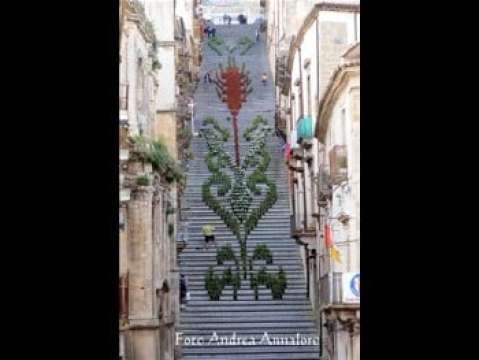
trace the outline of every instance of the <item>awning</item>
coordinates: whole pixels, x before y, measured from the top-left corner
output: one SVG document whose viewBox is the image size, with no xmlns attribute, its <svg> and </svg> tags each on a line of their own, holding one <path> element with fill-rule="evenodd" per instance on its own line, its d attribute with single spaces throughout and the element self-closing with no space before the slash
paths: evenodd
<svg viewBox="0 0 479 360">
<path fill-rule="evenodd" d="M 297 124 L 297 136 L 298 140 L 303 139 L 312 139 L 314 134 L 313 129 L 313 125 L 312 118 L 309 116 L 300 119 Z"/>
</svg>

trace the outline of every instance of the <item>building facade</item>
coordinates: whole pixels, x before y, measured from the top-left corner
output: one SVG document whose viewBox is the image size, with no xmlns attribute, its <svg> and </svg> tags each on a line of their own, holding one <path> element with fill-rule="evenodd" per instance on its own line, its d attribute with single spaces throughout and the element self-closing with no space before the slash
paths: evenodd
<svg viewBox="0 0 479 360">
<path fill-rule="evenodd" d="M 120 229 L 119 233 L 120 263 L 120 355 L 123 360 L 171 360 L 175 358 L 174 334 L 179 315 L 179 271 L 177 261 L 177 229 L 180 198 L 183 185 L 182 176 L 182 161 L 187 158 L 191 130 L 188 125 L 191 121 L 191 113 L 188 109 L 199 66 L 198 31 L 194 32 L 194 27 L 199 20 L 194 10 L 197 2 L 166 0 L 120 0 L 120 65 L 119 69 L 120 89 Z M 166 164 L 155 161 L 155 157 L 168 160 Z"/>
<path fill-rule="evenodd" d="M 271 70 L 274 75 L 276 88 L 276 128 L 285 141 L 285 158 L 290 170 L 290 199 L 292 234 L 301 246 L 305 273 L 309 288 L 308 295 L 312 301 L 319 327 L 322 333 L 324 359 L 359 359 L 359 295 L 353 299 L 343 299 L 343 286 L 353 276 L 359 287 L 359 66 L 360 8 L 358 2 L 345 1 L 271 0 L 264 3 L 267 22 L 267 45 Z"/>
<path fill-rule="evenodd" d="M 319 314 L 325 329 L 324 337 L 325 353 L 332 359 L 359 359 L 360 320 L 359 293 L 360 253 L 360 60 L 360 46 L 358 42 L 347 50 L 327 85 L 318 110 L 318 122 L 315 135 L 319 143 L 317 155 L 319 175 L 315 180 L 317 192 L 316 202 L 320 208 L 316 235 L 318 271 L 317 276 L 318 282 L 314 285 L 319 295 Z M 331 256 L 331 251 L 335 252 L 337 256 Z"/>
</svg>

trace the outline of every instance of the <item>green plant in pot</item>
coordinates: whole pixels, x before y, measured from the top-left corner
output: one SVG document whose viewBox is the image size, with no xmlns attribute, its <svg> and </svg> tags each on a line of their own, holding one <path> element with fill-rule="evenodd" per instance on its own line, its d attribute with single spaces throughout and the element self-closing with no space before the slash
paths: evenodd
<svg viewBox="0 0 479 360">
<path fill-rule="evenodd" d="M 284 290 L 282 285 L 277 277 L 273 277 L 271 281 L 271 290 L 273 299 L 278 299 L 278 300 L 282 299 L 283 294 L 283 290 Z"/>
</svg>

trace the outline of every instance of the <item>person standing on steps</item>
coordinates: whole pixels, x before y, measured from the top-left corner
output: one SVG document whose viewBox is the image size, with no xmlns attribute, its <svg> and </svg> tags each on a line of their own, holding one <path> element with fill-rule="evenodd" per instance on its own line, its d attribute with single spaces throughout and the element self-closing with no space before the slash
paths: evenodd
<svg viewBox="0 0 479 360">
<path fill-rule="evenodd" d="M 266 85 L 267 80 L 267 76 L 266 72 L 263 72 L 262 77 L 262 81 L 263 85 Z"/>
<path fill-rule="evenodd" d="M 202 227 L 202 231 L 205 238 L 205 242 L 204 249 L 207 249 L 210 242 L 214 244 L 213 245 L 215 244 L 215 237 L 214 233 L 215 229 L 214 226 L 207 224 Z"/>
<path fill-rule="evenodd" d="M 207 71 L 204 76 L 204 82 L 205 84 L 210 83 L 211 83 L 211 79 L 209 71 Z"/>
<path fill-rule="evenodd" d="M 258 42 L 260 38 L 260 33 L 258 27 L 256 30 L 256 36 L 255 34 L 256 38 L 256 42 Z"/>
<path fill-rule="evenodd" d="M 203 32 L 208 36 L 209 39 L 210 36 L 210 29 L 208 24 L 205 24 Z"/>
<path fill-rule="evenodd" d="M 188 291 L 187 290 L 187 284 L 186 279 L 184 274 L 181 274 L 180 277 L 180 308 L 183 309 L 185 308 L 186 303 L 189 299 L 190 295 Z"/>
</svg>

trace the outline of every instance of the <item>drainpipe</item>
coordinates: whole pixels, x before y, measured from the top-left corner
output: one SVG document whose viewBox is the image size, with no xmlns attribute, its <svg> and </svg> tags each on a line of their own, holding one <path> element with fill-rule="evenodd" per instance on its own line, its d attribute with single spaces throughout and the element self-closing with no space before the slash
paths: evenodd
<svg viewBox="0 0 479 360">
<path fill-rule="evenodd" d="M 300 119 L 304 118 L 304 111 L 303 90 L 303 74 L 302 70 L 303 64 L 302 65 L 301 47 L 298 45 L 299 68 L 300 80 L 299 88 L 300 106 Z M 306 233 L 307 225 L 307 207 L 306 203 L 307 199 L 306 192 L 306 164 L 304 159 L 305 155 L 304 147 L 303 149 L 303 157 L 302 161 L 303 167 L 303 176 L 302 174 L 303 182 L 303 198 L 304 226 L 304 230 Z"/>
<path fill-rule="evenodd" d="M 309 257 L 308 243 L 307 243 L 302 240 L 301 240 L 299 236 L 296 237 L 296 242 L 300 245 L 304 247 L 305 254 L 306 270 L 306 298 L 309 299 L 310 292 L 310 288 L 309 269 L 309 261 L 310 255 Z"/>
<path fill-rule="evenodd" d="M 301 48 L 302 47 L 298 46 L 299 66 L 300 84 L 299 88 L 300 106 L 300 118 L 303 118 L 304 114 L 303 92 L 303 83 L 302 66 L 303 68 L 301 53 Z"/>
<path fill-rule="evenodd" d="M 295 231 L 296 229 L 296 210 L 295 205 L 296 207 L 295 200 L 295 191 L 294 174 L 291 170 L 290 172 L 291 182 L 292 186 L 291 187 L 292 207 L 293 213 L 291 219 L 292 219 L 291 224 L 292 222 L 292 230 Z"/>
<path fill-rule="evenodd" d="M 308 223 L 307 218 L 307 201 L 306 180 L 306 168 L 307 164 L 305 160 L 306 152 L 306 151 L 303 146 L 303 157 L 302 161 L 303 165 L 303 171 L 302 175 L 303 185 L 303 203 L 304 223 L 304 232 L 306 232 Z"/>
<path fill-rule="evenodd" d="M 355 11 L 354 16 L 354 38 L 356 42 L 358 40 L 357 31 L 357 14 Z"/>
<path fill-rule="evenodd" d="M 319 103 L 319 54 L 319 22 L 317 17 L 316 20 L 316 104 L 318 107 Z M 318 117 L 318 114 L 316 114 L 316 117 Z"/>
<path fill-rule="evenodd" d="M 319 355 L 320 359 L 322 359 L 323 353 L 323 324 L 322 315 L 322 311 L 320 311 L 319 314 Z"/>
<path fill-rule="evenodd" d="M 308 298 L 309 300 L 310 294 L 310 279 L 309 260 L 309 256 L 308 243 L 307 245 L 305 242 L 304 247 L 306 262 L 306 273 L 307 283 L 306 294 L 306 298 Z"/>
</svg>

